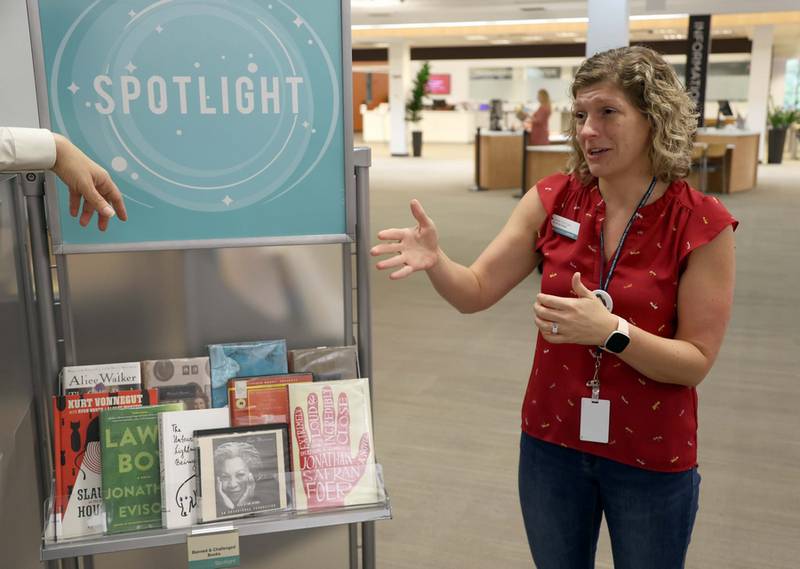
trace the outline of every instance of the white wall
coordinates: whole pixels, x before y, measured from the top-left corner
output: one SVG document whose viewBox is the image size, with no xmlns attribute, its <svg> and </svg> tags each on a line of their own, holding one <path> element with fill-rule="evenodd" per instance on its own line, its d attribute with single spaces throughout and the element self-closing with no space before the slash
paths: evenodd
<svg viewBox="0 0 800 569">
<path fill-rule="evenodd" d="M 446 73 L 451 75 L 451 93 L 447 95 L 439 95 L 435 98 L 443 98 L 452 104 L 468 103 L 474 105 L 488 102 L 488 97 L 474 99 L 475 91 L 470 91 L 470 68 L 513 68 L 513 80 L 497 82 L 494 87 L 497 93 L 493 97 L 505 99 L 512 106 L 519 104 L 527 104 L 534 110 L 536 106 L 536 91 L 540 88 L 546 88 L 550 94 L 554 111 L 551 116 L 550 127 L 551 133 L 557 133 L 561 128 L 561 120 L 560 111 L 569 109 L 570 103 L 569 89 L 572 78 L 572 68 L 580 65 L 584 58 L 575 57 L 569 58 L 480 59 L 468 60 L 430 60 L 431 73 Z M 747 93 L 748 78 L 739 76 L 714 76 L 710 80 L 707 92 L 706 116 L 710 118 L 716 117 L 717 109 L 716 100 L 728 98 L 727 93 Z M 561 79 L 527 78 L 524 70 L 529 67 L 562 67 Z M 711 54 L 710 62 L 727 62 L 750 61 L 750 54 Z M 749 113 L 746 101 L 737 101 L 731 104 L 735 111 L 745 116 Z M 672 63 L 685 63 L 685 55 L 670 55 L 665 58 Z M 412 61 L 411 74 L 415 75 L 423 63 L 422 61 Z M 782 88 L 782 84 L 775 85 L 774 89 Z"/>
<path fill-rule="evenodd" d="M 0 5 L 0 126 L 20 126 L 35 127 L 39 125 L 35 91 L 30 39 L 26 4 L 25 0 L 1 0 Z"/>
</svg>

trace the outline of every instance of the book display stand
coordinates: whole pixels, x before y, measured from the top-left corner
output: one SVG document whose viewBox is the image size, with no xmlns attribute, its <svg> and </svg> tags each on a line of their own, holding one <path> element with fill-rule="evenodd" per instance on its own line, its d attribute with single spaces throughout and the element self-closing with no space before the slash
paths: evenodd
<svg viewBox="0 0 800 569">
<path fill-rule="evenodd" d="M 315 0 L 249 0 L 239 3 L 209 0 L 144 3 L 125 0 L 112 3 L 28 0 L 40 123 L 66 135 L 113 175 L 125 197 L 130 219 L 126 224 L 114 218 L 107 233 L 79 226 L 69 215 L 65 188 L 50 174 L 30 172 L 16 175 L 17 254 L 25 260 L 19 281 L 28 306 L 42 492 L 51 497 L 45 504 L 41 559 L 68 567 L 92 568 L 94 555 L 181 544 L 196 534 L 236 531 L 240 537 L 347 524 L 350 568 L 375 568 L 375 521 L 392 518 L 380 465 L 375 465 L 378 493 L 375 503 L 308 511 L 289 510 L 178 529 L 152 530 L 56 541 L 52 534 L 52 479 L 54 470 L 51 396 L 56 394 L 58 372 L 63 366 L 196 355 L 207 344 L 284 337 L 291 348 L 357 344 L 362 377 L 372 378 L 369 272 L 369 149 L 352 147 L 350 14 L 348 0 L 320 9 Z"/>
</svg>

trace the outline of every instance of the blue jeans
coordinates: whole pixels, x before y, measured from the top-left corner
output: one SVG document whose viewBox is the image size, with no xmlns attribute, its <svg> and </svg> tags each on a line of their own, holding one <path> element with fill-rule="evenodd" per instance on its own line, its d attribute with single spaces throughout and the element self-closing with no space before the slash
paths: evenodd
<svg viewBox="0 0 800 569">
<path fill-rule="evenodd" d="M 538 440 L 523 432 L 520 446 L 519 491 L 524 523 L 535 565 L 539 569 L 593 569 L 601 518 L 605 515 L 610 537 L 615 569 L 683 569 L 698 506 L 700 476 L 696 468 L 680 473 L 666 473 L 649 471 Z"/>
</svg>

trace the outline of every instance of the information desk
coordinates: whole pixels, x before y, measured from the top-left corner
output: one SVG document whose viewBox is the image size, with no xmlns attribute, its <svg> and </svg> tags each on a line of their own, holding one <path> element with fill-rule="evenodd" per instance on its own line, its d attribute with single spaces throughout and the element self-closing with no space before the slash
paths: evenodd
<svg viewBox="0 0 800 569">
<path fill-rule="evenodd" d="M 729 169 L 725 184 L 720 190 L 724 193 L 729 193 L 753 189 L 757 182 L 757 170 L 760 135 L 754 132 L 732 129 L 701 128 L 697 130 L 696 141 L 713 145 L 725 144 L 731 149 L 728 165 Z M 715 191 L 713 184 L 709 184 L 709 191 Z"/>
<path fill-rule="evenodd" d="M 428 142 L 433 143 L 469 143 L 473 141 L 476 127 L 488 128 L 488 113 L 458 109 L 459 110 L 425 110 L 421 112 L 422 119 L 417 123 L 407 123 L 407 131 L 419 130 L 423 132 L 423 145 Z M 368 110 L 362 105 L 363 128 L 362 135 L 364 143 L 375 142 L 389 142 L 391 138 L 391 118 L 388 105 L 383 104 L 374 109 Z"/>
<path fill-rule="evenodd" d="M 478 138 L 478 148 L 476 154 L 476 177 L 479 188 L 483 190 L 519 188 L 523 154 L 523 131 L 491 131 L 482 129 Z"/>
<path fill-rule="evenodd" d="M 528 190 L 539 180 L 549 175 L 566 170 L 568 160 L 572 150 L 571 145 L 561 144 L 551 144 L 549 145 L 532 145 L 526 147 L 525 168 L 524 191 Z"/>
</svg>

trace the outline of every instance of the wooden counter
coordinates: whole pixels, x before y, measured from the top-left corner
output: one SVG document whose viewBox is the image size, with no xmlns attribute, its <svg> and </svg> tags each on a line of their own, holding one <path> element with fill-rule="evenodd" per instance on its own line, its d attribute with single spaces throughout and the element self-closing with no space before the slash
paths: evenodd
<svg viewBox="0 0 800 569">
<path fill-rule="evenodd" d="M 708 145 L 719 144 L 732 145 L 726 180 L 726 187 L 721 189 L 724 193 L 728 193 L 753 189 L 757 182 L 757 171 L 760 134 L 752 132 L 729 129 L 698 129 L 695 141 L 710 144 Z M 709 184 L 709 190 L 713 191 L 713 184 Z"/>
<path fill-rule="evenodd" d="M 479 147 L 477 155 L 478 179 L 478 186 L 482 189 L 498 189 L 519 188 L 521 180 L 523 145 L 522 132 L 493 131 L 486 131 L 482 130 L 480 134 Z"/>
<path fill-rule="evenodd" d="M 557 144 L 549 144 L 551 145 L 533 146 L 526 146 L 525 192 L 529 189 L 539 180 L 549 175 L 559 172 L 565 171 L 569 157 L 572 151 L 571 145 Z"/>
</svg>

